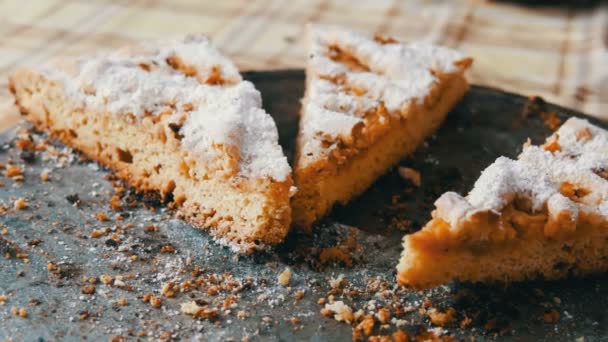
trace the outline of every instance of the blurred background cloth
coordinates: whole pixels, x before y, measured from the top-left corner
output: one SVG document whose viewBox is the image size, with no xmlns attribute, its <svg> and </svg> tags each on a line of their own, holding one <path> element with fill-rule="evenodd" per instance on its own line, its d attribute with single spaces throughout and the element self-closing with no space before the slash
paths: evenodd
<svg viewBox="0 0 608 342">
<path fill-rule="evenodd" d="M 475 61 L 471 74 L 472 83 L 495 87 L 529 96 L 538 95 L 551 102 L 576 109 L 608 120 L 608 4 L 596 5 L 585 8 L 531 7 L 509 2 L 450 0 L 375 0 L 371 1 L 337 0 L 281 0 L 261 1 L 239 0 L 150 0 L 146 1 L 114 0 L 0 0 L 0 116 L 8 111 L 10 99 L 6 86 L 6 76 L 19 64 L 38 64 L 56 55 L 74 55 L 111 49 L 140 40 L 177 36 L 189 32 L 205 32 L 212 37 L 216 45 L 234 60 L 242 70 L 260 70 L 304 67 L 306 52 L 303 39 L 305 25 L 308 21 L 346 25 L 366 32 L 393 36 L 402 40 L 421 39 L 459 49 L 473 56 Z M 12 116 L 5 114 L 0 119 L 0 129 L 12 123 Z"/>
</svg>

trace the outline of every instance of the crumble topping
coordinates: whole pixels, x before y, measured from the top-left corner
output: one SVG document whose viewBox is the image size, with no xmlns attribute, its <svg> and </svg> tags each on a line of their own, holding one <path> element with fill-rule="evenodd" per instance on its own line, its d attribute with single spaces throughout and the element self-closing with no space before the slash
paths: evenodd
<svg viewBox="0 0 608 342">
<path fill-rule="evenodd" d="M 73 61 L 59 61 L 39 69 L 45 76 L 62 84 L 71 98 L 85 110 L 89 108 L 102 109 L 123 114 L 127 119 L 140 121 L 149 116 L 171 115 L 172 130 L 182 136 L 181 143 L 184 148 L 205 161 L 223 160 L 227 157 L 238 161 L 238 166 L 234 173 L 251 178 L 270 177 L 277 181 L 284 181 L 291 171 L 278 143 L 278 134 L 274 121 L 261 107 L 261 96 L 251 82 L 243 81 L 235 65 L 226 57 L 213 47 L 209 39 L 202 35 L 190 35 L 181 40 L 172 40 L 123 49 L 109 54 L 83 58 Z"/>
<path fill-rule="evenodd" d="M 307 136 L 305 150 L 310 151 L 324 150 L 321 142 L 351 135 L 357 126 L 372 124 L 366 118 L 376 116 L 379 125 L 387 123 L 387 115 L 403 115 L 410 105 L 421 102 L 430 95 L 433 88 L 438 84 L 440 75 L 461 72 L 470 64 L 470 59 L 453 50 L 421 42 L 405 44 L 391 39 L 375 39 L 356 32 L 334 26 L 309 25 L 308 30 L 310 50 L 308 65 L 308 92 L 304 101 L 303 133 Z"/>
<path fill-rule="evenodd" d="M 490 211 L 500 214 L 502 209 L 517 198 L 525 198 L 531 201 L 531 211 L 538 211 L 546 207 L 551 218 L 565 213 L 572 221 L 576 221 L 580 210 L 608 217 L 608 183 L 602 172 L 608 167 L 608 132 L 582 119 L 571 118 L 562 125 L 560 129 L 547 139 L 547 143 L 542 146 L 525 145 L 523 151 L 516 160 L 500 157 L 482 173 L 471 192 L 465 198 L 453 192 L 444 193 L 435 203 L 437 208 L 436 215 L 456 227 L 476 213 Z M 556 144 L 560 148 L 547 148 Z"/>
</svg>

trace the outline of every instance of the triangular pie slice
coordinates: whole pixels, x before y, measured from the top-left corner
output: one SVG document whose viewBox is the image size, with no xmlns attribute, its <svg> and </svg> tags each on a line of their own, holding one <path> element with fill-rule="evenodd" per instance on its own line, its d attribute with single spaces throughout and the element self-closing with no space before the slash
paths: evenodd
<svg viewBox="0 0 608 342">
<path fill-rule="evenodd" d="M 307 36 L 309 52 L 306 73 L 306 89 L 300 114 L 300 123 L 297 141 L 294 177 L 298 191 L 292 201 L 294 224 L 308 230 L 313 223 L 327 214 L 335 203 L 344 204 L 365 190 L 380 176 L 407 154 L 413 152 L 442 122 L 447 113 L 467 91 L 468 85 L 463 74 L 473 61 L 453 50 L 420 42 L 405 44 L 390 38 L 370 37 L 341 27 L 308 25 Z"/>
<path fill-rule="evenodd" d="M 404 249 L 398 268 L 398 280 L 400 284 L 420 288 L 431 287 L 452 280 L 478 282 L 509 282 L 537 278 L 550 279 L 608 271 L 608 132 L 581 119 L 571 118 L 541 146 L 525 145 L 517 160 L 500 157 L 482 173 L 468 196 L 463 197 L 453 192 L 444 193 L 435 203 L 436 208 L 432 214 L 432 220 L 421 230 L 404 238 Z"/>
<path fill-rule="evenodd" d="M 278 142 L 278 134 L 274 121 L 261 107 L 261 96 L 252 83 L 243 80 L 234 64 L 217 50 L 204 35 L 191 35 L 183 39 L 148 43 L 97 56 L 58 60 L 43 66 L 19 68 L 10 78 L 10 88 L 25 118 L 36 126 L 114 171 L 129 184 L 139 190 L 159 192 L 165 200 L 170 201 L 188 221 L 201 228 L 209 229 L 216 238 L 241 251 L 248 251 L 281 242 L 287 233 L 291 219 L 289 198 L 292 185 L 291 170 Z"/>
</svg>

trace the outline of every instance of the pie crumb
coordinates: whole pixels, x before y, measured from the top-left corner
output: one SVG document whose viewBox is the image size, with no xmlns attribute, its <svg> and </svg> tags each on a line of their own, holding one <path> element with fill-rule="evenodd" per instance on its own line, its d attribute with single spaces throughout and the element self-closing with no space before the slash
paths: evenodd
<svg viewBox="0 0 608 342">
<path fill-rule="evenodd" d="M 292 273 L 290 269 L 289 268 L 285 268 L 283 272 L 281 272 L 278 276 L 278 283 L 282 286 L 288 286 L 290 282 Z"/>
<path fill-rule="evenodd" d="M 406 179 L 410 181 L 414 186 L 419 187 L 420 187 L 422 181 L 420 172 L 412 168 L 406 167 L 399 167 L 398 170 L 399 175 L 404 179 Z"/>
<path fill-rule="evenodd" d="M 21 198 L 20 198 L 14 201 L 14 208 L 18 210 L 22 210 L 27 208 L 28 206 L 28 205 L 25 199 Z"/>
</svg>

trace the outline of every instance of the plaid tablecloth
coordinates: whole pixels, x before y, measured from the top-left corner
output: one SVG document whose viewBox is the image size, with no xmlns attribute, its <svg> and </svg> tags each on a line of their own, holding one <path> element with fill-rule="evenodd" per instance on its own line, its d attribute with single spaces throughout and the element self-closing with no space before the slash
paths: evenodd
<svg viewBox="0 0 608 342">
<path fill-rule="evenodd" d="M 406 40 L 421 39 L 461 49 L 476 59 L 470 76 L 474 83 L 492 86 L 527 95 L 539 95 L 552 102 L 577 109 L 608 120 L 608 5 L 588 9 L 532 8 L 500 2 L 453 0 L 372 0 L 280 0 L 260 1 L 238 0 L 138 0 L 0 0 L 0 129 L 13 123 L 14 113 L 9 106 L 10 101 L 6 88 L 6 75 L 20 63 L 39 63 L 55 55 L 73 55 L 114 48 L 137 40 L 180 35 L 186 32 L 207 32 L 224 52 L 231 56 L 243 70 L 303 67 L 306 54 L 303 39 L 304 24 L 309 21 L 342 24 L 370 32 L 391 35 Z"/>
</svg>

